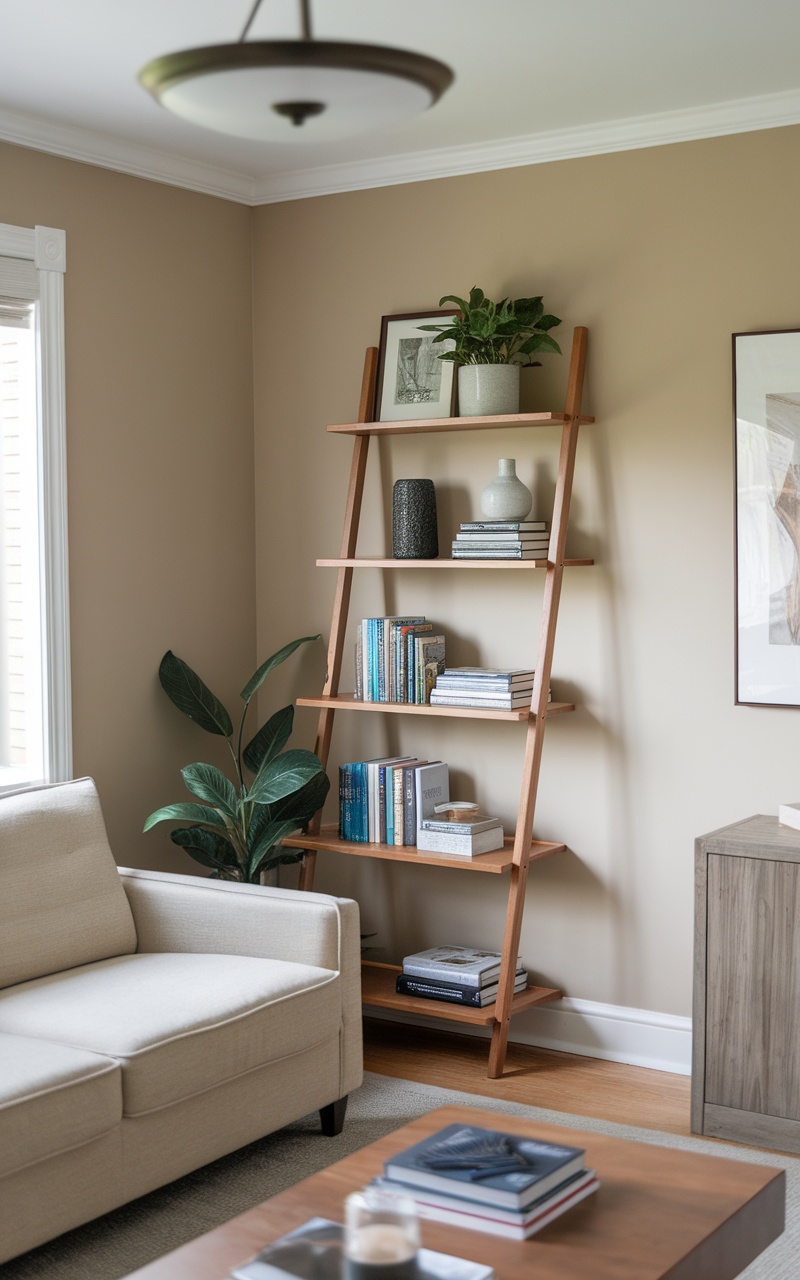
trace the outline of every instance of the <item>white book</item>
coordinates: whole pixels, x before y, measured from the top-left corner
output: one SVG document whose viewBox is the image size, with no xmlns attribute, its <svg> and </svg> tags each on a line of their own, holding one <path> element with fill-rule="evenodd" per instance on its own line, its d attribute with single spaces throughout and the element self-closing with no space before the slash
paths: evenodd
<svg viewBox="0 0 800 1280">
<path fill-rule="evenodd" d="M 434 831 L 421 827 L 417 834 L 417 848 L 421 851 L 468 857 L 477 856 L 503 848 L 504 837 L 502 824 L 498 823 L 491 828 L 474 834 L 457 835 L 451 832 Z"/>
<path fill-rule="evenodd" d="M 446 763 L 436 762 L 419 766 L 415 771 L 416 809 L 417 837 L 419 832 L 419 825 L 424 818 L 433 818 L 435 806 L 450 799 L 449 792 L 449 771 Z"/>
<path fill-rule="evenodd" d="M 796 803 L 784 804 L 779 805 L 778 816 L 779 823 L 796 829 L 800 830 L 800 802 Z"/>
<path fill-rule="evenodd" d="M 499 977 L 501 962 L 501 952 L 484 950 L 456 945 L 442 945 L 405 956 L 403 963 L 403 972 L 411 976 L 430 977 L 481 988 Z M 517 970 L 522 970 L 524 966 L 522 956 L 517 957 Z"/>
</svg>

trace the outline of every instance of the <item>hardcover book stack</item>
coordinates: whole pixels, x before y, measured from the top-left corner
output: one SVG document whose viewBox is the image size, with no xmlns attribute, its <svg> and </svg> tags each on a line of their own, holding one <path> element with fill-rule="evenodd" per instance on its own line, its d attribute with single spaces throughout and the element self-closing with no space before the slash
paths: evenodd
<svg viewBox="0 0 800 1280">
<path fill-rule="evenodd" d="M 483 1007 L 496 1002 L 501 964 L 501 953 L 460 946 L 439 946 L 404 957 L 402 972 L 396 978 L 396 993 L 477 1007 Z M 525 991 L 528 976 L 521 957 L 517 957 L 514 992 Z"/>
<path fill-rule="evenodd" d="M 549 543 L 549 522 L 540 520 L 510 521 L 493 520 L 462 523 L 456 538 L 452 543 L 452 555 L 454 559 L 538 559 L 547 560 Z"/>
<path fill-rule="evenodd" d="M 408 756 L 376 759 L 342 764 L 339 769 L 340 839 L 356 842 L 372 842 L 400 846 L 417 844 L 418 825 L 423 819 L 433 816 L 435 805 L 449 800 L 449 776 L 447 764 L 440 761 L 430 761 Z"/>
<path fill-rule="evenodd" d="M 471 667 L 446 668 L 437 678 L 436 683 L 430 694 L 430 705 L 453 706 L 515 710 L 530 706 L 535 673 L 534 669 L 494 669 Z"/>
<path fill-rule="evenodd" d="M 599 1184 L 595 1171 L 585 1168 L 584 1150 L 456 1123 L 387 1160 L 384 1166 L 384 1176 L 376 1180 L 378 1186 L 411 1196 L 421 1217 L 520 1240 L 528 1238 L 598 1189 Z"/>
<path fill-rule="evenodd" d="M 357 631 L 355 649 L 354 691 L 356 699 L 371 702 L 427 703 L 438 674 L 445 669 L 445 636 L 433 633 L 433 625 L 423 617 L 388 616 L 362 619 Z"/>
<path fill-rule="evenodd" d="M 456 858 L 471 858 L 502 848 L 504 841 L 504 831 L 500 819 L 483 815 L 469 821 L 451 821 L 435 816 L 431 818 L 424 818 L 420 824 L 417 835 L 417 846 L 421 850 Z"/>
</svg>

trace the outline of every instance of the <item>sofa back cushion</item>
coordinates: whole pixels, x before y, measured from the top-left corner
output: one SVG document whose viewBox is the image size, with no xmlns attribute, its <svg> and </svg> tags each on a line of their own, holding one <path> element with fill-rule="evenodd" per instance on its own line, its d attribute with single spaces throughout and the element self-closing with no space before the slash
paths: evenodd
<svg viewBox="0 0 800 1280">
<path fill-rule="evenodd" d="M 25 790 L 0 797 L 0 987 L 6 987 L 84 964 L 135 951 L 137 941 L 133 917 L 112 856 L 94 783 L 88 779 Z"/>
</svg>

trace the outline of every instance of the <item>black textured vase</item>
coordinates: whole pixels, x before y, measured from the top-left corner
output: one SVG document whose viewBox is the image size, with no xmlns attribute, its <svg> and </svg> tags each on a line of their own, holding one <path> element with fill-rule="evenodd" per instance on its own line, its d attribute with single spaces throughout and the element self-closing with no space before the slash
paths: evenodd
<svg viewBox="0 0 800 1280">
<path fill-rule="evenodd" d="M 392 509 L 392 550 L 394 558 L 413 559 L 434 559 L 438 557 L 438 535 L 435 488 L 431 479 L 399 479 L 394 483 Z"/>
</svg>

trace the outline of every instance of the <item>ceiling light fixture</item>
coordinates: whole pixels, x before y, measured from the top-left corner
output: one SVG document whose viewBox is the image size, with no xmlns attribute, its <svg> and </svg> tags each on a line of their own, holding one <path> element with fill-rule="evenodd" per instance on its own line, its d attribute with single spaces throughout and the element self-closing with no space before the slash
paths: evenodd
<svg viewBox="0 0 800 1280">
<path fill-rule="evenodd" d="M 201 47 L 155 58 L 140 71 L 139 80 L 162 106 L 195 124 L 233 136 L 270 142 L 323 142 L 402 122 L 433 105 L 453 81 L 453 73 L 444 63 L 422 54 L 391 47 L 314 39 L 311 31 L 310 0 L 300 0 L 302 35 L 300 39 L 251 41 L 245 40 L 262 0 L 256 0 L 238 43 Z"/>
</svg>

